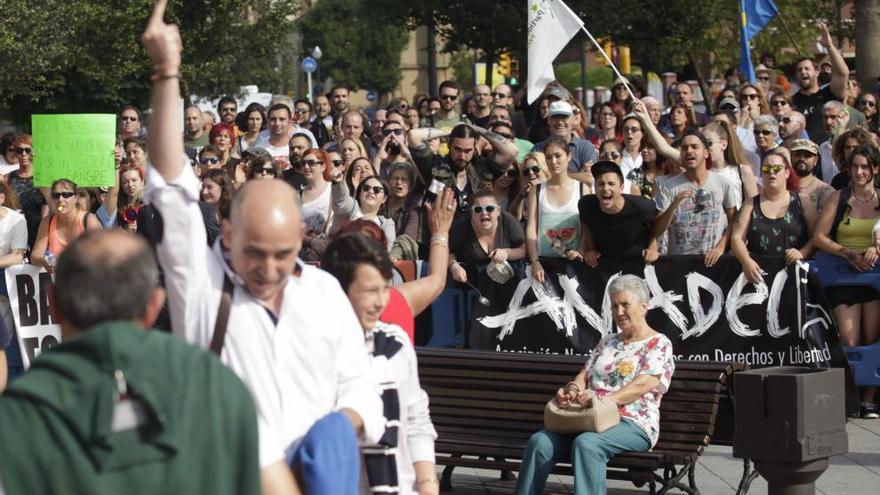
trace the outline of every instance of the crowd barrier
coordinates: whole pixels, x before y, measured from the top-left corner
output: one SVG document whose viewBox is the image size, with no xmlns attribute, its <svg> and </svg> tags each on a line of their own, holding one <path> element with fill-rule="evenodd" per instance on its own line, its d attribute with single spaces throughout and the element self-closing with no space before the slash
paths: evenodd
<svg viewBox="0 0 880 495">
<path fill-rule="evenodd" d="M 846 286 L 869 286 L 880 294 L 880 267 L 876 267 L 872 272 L 862 273 L 854 271 L 847 261 L 840 257 L 821 252 L 819 252 L 811 263 L 818 277 L 820 283 L 823 287 Z M 843 347 L 853 371 L 855 381 L 858 386 L 880 386 L 880 340 L 872 345 L 851 347 Z"/>
</svg>

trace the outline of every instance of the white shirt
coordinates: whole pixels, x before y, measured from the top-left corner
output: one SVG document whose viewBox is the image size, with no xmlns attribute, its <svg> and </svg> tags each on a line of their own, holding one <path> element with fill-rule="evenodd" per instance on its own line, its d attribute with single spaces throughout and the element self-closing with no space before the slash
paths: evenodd
<svg viewBox="0 0 880 495">
<path fill-rule="evenodd" d="M 831 138 L 821 144 L 819 148 L 820 163 L 822 175 L 822 181 L 830 185 L 834 177 L 840 171 L 832 157 L 832 149 Z"/>
<path fill-rule="evenodd" d="M 22 213 L 4 206 L 0 206 L 1 210 L 6 212 L 5 216 L 0 220 L 0 256 L 6 255 L 17 249 L 24 250 L 28 250 L 28 235 L 26 221 Z"/>
<path fill-rule="evenodd" d="M 0 175 L 7 175 L 12 172 L 19 169 L 19 164 L 12 164 L 8 163 L 3 155 L 0 155 Z"/>
<path fill-rule="evenodd" d="M 631 182 L 628 178 L 629 173 L 633 170 L 641 167 L 643 162 L 642 156 L 640 152 L 636 153 L 635 157 L 631 156 L 625 149 L 622 152 L 622 158 L 620 166 L 624 178 L 623 185 L 623 193 L 630 194 L 631 190 Z"/>
<path fill-rule="evenodd" d="M 293 125 L 289 133 L 288 140 L 296 134 L 301 133 L 307 135 L 311 142 L 312 148 L 318 148 L 318 143 L 312 132 L 306 128 L 297 125 Z M 268 129 L 263 129 L 258 136 L 255 146 L 259 147 L 263 147 L 268 150 L 268 145 L 271 135 Z M 288 155 L 285 152 L 285 157 Z"/>
<path fill-rule="evenodd" d="M 206 349 L 210 347 L 225 274 L 229 274 L 235 285 L 221 361 L 232 369 L 248 387 L 257 405 L 260 463 L 262 467 L 283 459 L 298 443 L 317 419 L 343 408 L 351 408 L 362 417 L 364 425 L 364 441 L 376 443 L 384 432 L 381 403 L 377 384 L 371 374 L 362 330 L 347 298 L 336 280 L 321 270 L 300 263 L 301 275 L 288 277 L 277 322 L 273 323 L 265 307 L 249 294 L 223 258 L 219 241 L 212 249 L 207 247 L 202 217 L 198 204 L 199 183 L 191 168 L 185 167 L 179 177 L 167 183 L 151 166 L 148 171 L 147 198 L 165 217 L 163 241 L 156 248 L 163 268 L 171 318 L 175 333 L 190 343 Z"/>
</svg>

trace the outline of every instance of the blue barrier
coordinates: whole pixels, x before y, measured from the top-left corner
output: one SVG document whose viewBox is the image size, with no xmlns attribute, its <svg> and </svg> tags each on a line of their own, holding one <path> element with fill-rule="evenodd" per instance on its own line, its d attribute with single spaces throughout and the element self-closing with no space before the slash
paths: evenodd
<svg viewBox="0 0 880 495">
<path fill-rule="evenodd" d="M 811 263 L 813 270 L 817 275 L 820 283 L 823 287 L 848 286 L 867 286 L 871 287 L 880 294 L 880 267 L 876 267 L 870 272 L 856 272 L 844 258 L 819 251 L 815 256 L 815 260 Z M 861 386 L 880 386 L 880 341 L 871 345 L 852 347 L 843 347 L 853 372 L 856 385 Z"/>
<path fill-rule="evenodd" d="M 444 290 L 431 306 L 432 324 L 432 331 L 430 340 L 424 345 L 428 347 L 466 347 L 468 330 L 470 323 L 470 316 L 472 312 L 473 296 L 461 289 L 451 287 Z"/>
</svg>

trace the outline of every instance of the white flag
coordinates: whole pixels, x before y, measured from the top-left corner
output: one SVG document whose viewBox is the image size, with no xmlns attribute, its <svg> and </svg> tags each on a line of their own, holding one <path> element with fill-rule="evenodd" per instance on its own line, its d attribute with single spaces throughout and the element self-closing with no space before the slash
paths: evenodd
<svg viewBox="0 0 880 495">
<path fill-rule="evenodd" d="M 559 0 L 527 0 L 528 8 L 528 60 L 527 97 L 529 104 L 537 99 L 544 90 L 547 84 L 555 80 L 555 76 L 552 63 L 559 53 L 578 32 L 582 28 L 583 23 L 566 4 Z"/>
</svg>

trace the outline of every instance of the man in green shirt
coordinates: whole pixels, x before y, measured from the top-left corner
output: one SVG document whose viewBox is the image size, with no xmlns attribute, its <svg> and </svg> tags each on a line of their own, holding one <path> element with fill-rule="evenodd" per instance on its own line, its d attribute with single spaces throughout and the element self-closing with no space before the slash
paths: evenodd
<svg viewBox="0 0 880 495">
<path fill-rule="evenodd" d="M 49 290 L 49 305 L 53 320 L 61 326 L 63 343 L 41 353 L 25 376 L 12 383 L 0 400 L 0 493 L 135 494 L 183 493 L 260 494 L 256 409 L 243 383 L 213 355 L 189 345 L 168 333 L 148 331 L 164 303 L 164 290 L 159 287 L 158 268 L 151 248 L 138 236 L 117 230 L 88 232 L 71 243 L 59 258 L 54 288 Z"/>
</svg>

